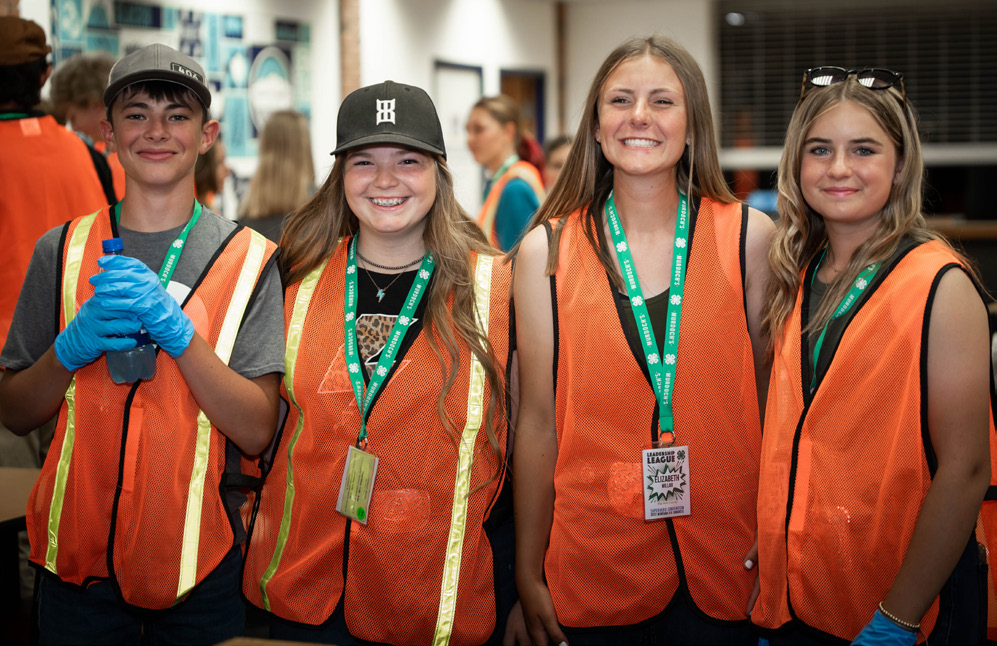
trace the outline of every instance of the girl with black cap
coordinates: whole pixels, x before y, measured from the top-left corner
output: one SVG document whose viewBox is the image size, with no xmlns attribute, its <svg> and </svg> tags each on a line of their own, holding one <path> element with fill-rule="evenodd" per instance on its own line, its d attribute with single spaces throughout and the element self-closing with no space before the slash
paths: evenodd
<svg viewBox="0 0 997 646">
<path fill-rule="evenodd" d="M 291 406 L 273 468 L 282 475 L 267 480 L 247 563 L 244 590 L 250 601 L 274 614 L 273 637 L 344 644 L 359 641 L 407 644 L 446 640 L 453 644 L 476 644 L 499 638 L 511 605 L 511 560 L 498 546 L 510 543 L 511 520 L 503 491 L 510 412 L 507 379 L 511 360 L 509 290 L 511 272 L 455 199 L 439 120 L 429 96 L 419 88 L 388 81 L 350 93 L 339 110 L 336 163 L 318 194 L 288 219 L 283 238 L 289 371 L 282 393 Z"/>
</svg>

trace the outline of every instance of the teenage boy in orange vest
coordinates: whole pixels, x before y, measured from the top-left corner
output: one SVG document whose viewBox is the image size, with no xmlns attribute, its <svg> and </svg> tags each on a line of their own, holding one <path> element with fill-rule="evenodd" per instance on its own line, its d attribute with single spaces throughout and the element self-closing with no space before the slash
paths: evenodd
<svg viewBox="0 0 997 646">
<path fill-rule="evenodd" d="M 211 98 L 201 66 L 178 51 L 157 43 L 124 57 L 112 70 L 104 99 L 108 118 L 100 125 L 126 171 L 126 193 L 122 202 L 48 232 L 37 244 L 0 363 L 0 420 L 14 432 L 28 431 L 58 413 L 56 436 L 27 506 L 32 562 L 42 570 L 38 602 L 40 643 L 214 643 L 241 634 L 245 618 L 240 594 L 241 544 L 246 535 L 237 506 L 245 499 L 227 489 L 227 473 L 239 470 L 241 457 L 257 455 L 270 443 L 278 414 L 278 388 L 283 368 L 283 311 L 273 243 L 202 208 L 194 199 L 194 163 L 214 142 L 220 125 L 207 117 Z M 116 384 L 109 375 L 105 352 L 128 350 L 148 337 L 157 345 L 154 377 Z M 121 237 L 126 255 L 103 256 L 102 239 Z"/>
</svg>

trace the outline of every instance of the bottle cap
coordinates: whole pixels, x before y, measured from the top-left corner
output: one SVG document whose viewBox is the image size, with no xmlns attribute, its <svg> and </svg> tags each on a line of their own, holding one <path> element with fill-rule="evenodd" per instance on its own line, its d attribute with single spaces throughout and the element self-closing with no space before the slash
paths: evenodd
<svg viewBox="0 0 997 646">
<path fill-rule="evenodd" d="M 102 248 L 104 254 L 119 252 L 123 251 L 123 243 L 121 238 L 110 238 L 102 241 Z"/>
</svg>

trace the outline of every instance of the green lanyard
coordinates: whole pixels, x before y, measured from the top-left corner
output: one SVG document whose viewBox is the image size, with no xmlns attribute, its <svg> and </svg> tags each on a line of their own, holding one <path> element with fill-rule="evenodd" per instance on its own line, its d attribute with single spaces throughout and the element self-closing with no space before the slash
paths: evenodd
<svg viewBox="0 0 997 646">
<path fill-rule="evenodd" d="M 168 285 L 176 268 L 190 230 L 194 227 L 200 216 L 202 211 L 202 205 L 195 200 L 194 205 L 194 210 L 192 216 L 177 238 L 170 246 L 166 257 L 158 274 L 160 282 L 165 289 Z M 121 204 L 119 201 L 114 207 L 115 222 L 120 223 L 120 214 Z"/>
<path fill-rule="evenodd" d="M 0 121 L 13 120 L 21 119 L 29 117 L 28 113 L 13 112 L 11 113 L 0 114 Z"/>
<path fill-rule="evenodd" d="M 486 188 L 484 192 L 484 198 L 486 199 L 493 185 L 507 170 L 520 160 L 517 154 L 513 154 L 505 160 L 499 168 L 486 183 Z"/>
<path fill-rule="evenodd" d="M 346 363 L 359 410 L 361 414 L 361 427 L 357 442 L 358 447 L 367 440 L 367 413 L 376 393 L 383 384 L 424 293 L 434 269 L 434 259 L 430 253 L 426 253 L 400 313 L 393 326 L 375 369 L 371 377 L 365 394 L 356 334 L 357 280 L 356 247 L 357 237 L 354 236 L 349 247 L 346 271 L 346 292 L 344 308 L 345 322 L 344 326 Z"/>
<path fill-rule="evenodd" d="M 642 341 L 647 366 L 659 405 L 659 422 L 661 435 L 671 434 L 671 441 L 665 446 L 670 446 L 675 443 L 674 421 L 671 398 L 675 380 L 680 324 L 688 246 L 689 220 L 688 198 L 679 192 L 679 203 L 674 240 L 670 291 L 667 313 L 667 330 L 664 348 L 664 361 L 659 357 L 655 336 L 626 237 L 617 214 L 612 192 L 606 204 L 607 219 L 633 312 Z"/>
<path fill-rule="evenodd" d="M 880 261 L 867 267 L 858 274 L 852 286 L 822 330 L 814 346 L 812 379 L 810 387 L 811 393 L 816 389 L 816 383 L 817 363 L 825 336 L 832 321 L 841 317 L 851 309 L 875 275 L 881 265 Z M 826 246 L 812 274 L 810 285 L 812 290 L 813 282 L 827 251 Z"/>
</svg>

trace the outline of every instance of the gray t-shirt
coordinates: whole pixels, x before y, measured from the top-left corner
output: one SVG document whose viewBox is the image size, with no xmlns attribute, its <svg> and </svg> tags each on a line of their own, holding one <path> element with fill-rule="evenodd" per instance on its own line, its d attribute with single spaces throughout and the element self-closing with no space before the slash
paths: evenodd
<svg viewBox="0 0 997 646">
<path fill-rule="evenodd" d="M 13 370 L 23 370 L 34 364 L 52 345 L 58 332 L 58 313 L 61 277 L 57 272 L 60 252 L 59 243 L 63 227 L 59 226 L 45 233 L 36 244 L 18 301 L 6 342 L 0 355 L 0 366 Z M 276 265 L 272 265 L 263 277 L 237 336 L 229 365 L 237 374 L 250 379 L 269 373 L 284 374 L 284 337 L 283 292 Z M 235 224 L 206 209 L 190 232 L 168 289 L 180 303 L 187 296 L 220 246 L 235 228 Z M 137 258 L 158 273 L 170 246 L 182 230 L 182 226 L 167 231 L 148 233 L 134 231 L 118 226 L 118 232 L 123 242 L 125 255 Z"/>
</svg>

